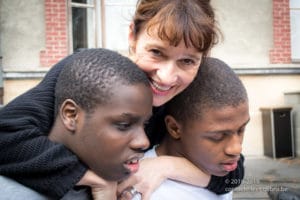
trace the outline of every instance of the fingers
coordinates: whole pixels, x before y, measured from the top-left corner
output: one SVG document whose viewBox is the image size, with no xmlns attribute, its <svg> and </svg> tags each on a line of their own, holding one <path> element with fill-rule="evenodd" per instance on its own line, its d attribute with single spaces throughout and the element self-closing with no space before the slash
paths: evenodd
<svg viewBox="0 0 300 200">
<path fill-rule="evenodd" d="M 145 200 L 150 200 L 151 193 L 149 192 L 144 193 L 142 194 L 142 198 L 140 199 Z"/>
<path fill-rule="evenodd" d="M 121 193 L 132 186 L 137 184 L 139 182 L 139 178 L 137 176 L 133 175 L 131 175 L 131 176 L 121 182 L 119 182 L 117 190 L 118 195 L 121 195 Z M 136 189 L 138 189 L 137 187 Z"/>
<path fill-rule="evenodd" d="M 130 187 L 124 190 L 118 198 L 118 200 L 141 200 L 142 198 L 142 194 L 139 192 L 132 186 L 133 187 Z"/>
<path fill-rule="evenodd" d="M 116 200 L 117 198 L 116 192 L 117 184 L 116 182 L 108 182 L 106 186 L 107 187 L 92 187 L 92 195 L 94 200 Z"/>
<path fill-rule="evenodd" d="M 92 187 L 98 187 L 105 186 L 107 183 L 107 181 L 97 175 L 92 171 L 91 170 L 87 170 L 83 177 L 81 179 L 76 185 L 84 185 Z"/>
<path fill-rule="evenodd" d="M 118 196 L 118 200 L 131 200 L 132 198 L 132 196 L 129 191 L 125 190 L 124 190 L 121 195 Z"/>
</svg>

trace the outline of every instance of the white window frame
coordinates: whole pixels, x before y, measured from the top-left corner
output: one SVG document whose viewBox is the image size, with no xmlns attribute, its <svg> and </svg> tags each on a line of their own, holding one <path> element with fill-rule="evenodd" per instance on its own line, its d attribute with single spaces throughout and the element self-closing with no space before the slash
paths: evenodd
<svg viewBox="0 0 300 200">
<path fill-rule="evenodd" d="M 291 39 L 291 56 L 292 62 L 300 62 L 300 0 L 290 0 L 290 25 L 291 29 L 290 33 Z"/>
<path fill-rule="evenodd" d="M 82 8 L 93 9 L 93 13 L 94 23 L 92 28 L 94 32 L 95 38 L 88 38 L 88 40 L 93 40 L 89 42 L 95 43 L 92 45 L 95 47 L 101 47 L 103 46 L 102 33 L 102 16 L 102 12 L 101 8 L 103 7 L 102 4 L 102 0 L 92 0 L 92 4 L 75 3 L 71 1 L 73 0 L 68 0 L 68 27 L 69 49 L 69 53 L 73 53 L 73 36 L 72 32 L 73 28 L 72 21 L 72 8 L 76 7 L 77 8 Z"/>
<path fill-rule="evenodd" d="M 68 0 L 68 25 L 69 47 L 69 52 L 72 53 L 73 51 L 73 45 L 72 22 L 72 7 L 89 8 L 93 8 L 94 10 L 95 22 L 94 26 L 95 36 L 95 47 L 98 48 L 100 47 L 107 48 L 118 51 L 121 53 L 128 53 L 128 39 L 127 41 L 129 24 L 131 19 L 131 15 L 135 8 L 137 0 L 93 0 L 92 4 L 73 3 L 72 0 Z M 115 16 L 111 16 L 112 13 Z"/>
</svg>

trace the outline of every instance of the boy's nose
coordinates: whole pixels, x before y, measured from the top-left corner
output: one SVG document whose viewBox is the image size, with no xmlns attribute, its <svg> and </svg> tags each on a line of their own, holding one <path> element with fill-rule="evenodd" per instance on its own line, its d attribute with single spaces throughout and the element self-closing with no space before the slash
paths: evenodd
<svg viewBox="0 0 300 200">
<path fill-rule="evenodd" d="M 225 153 L 230 156 L 239 156 L 241 154 L 242 150 L 242 136 L 239 135 L 235 133 L 236 134 L 232 134 L 230 140 L 229 140 L 225 149 Z"/>
<path fill-rule="evenodd" d="M 135 133 L 135 138 L 133 140 L 131 144 L 132 148 L 142 150 L 146 150 L 150 145 L 150 143 L 148 137 L 147 137 L 145 132 L 144 129 L 141 131 L 139 131 L 136 135 Z"/>
</svg>

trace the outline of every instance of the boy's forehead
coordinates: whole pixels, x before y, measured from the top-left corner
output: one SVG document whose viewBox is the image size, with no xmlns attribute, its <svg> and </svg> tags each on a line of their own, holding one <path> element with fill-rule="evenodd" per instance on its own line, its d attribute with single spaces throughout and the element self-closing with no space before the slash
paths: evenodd
<svg viewBox="0 0 300 200">
<path fill-rule="evenodd" d="M 215 108 L 209 107 L 205 109 L 202 109 L 202 112 L 196 118 L 188 120 L 185 120 L 185 123 L 184 123 L 187 127 L 197 125 L 197 127 L 205 129 L 210 128 L 210 124 L 213 130 L 216 124 L 223 125 L 227 123 L 231 123 L 238 124 L 242 125 L 247 124 L 250 118 L 249 113 L 249 107 L 248 102 L 243 102 L 245 103 L 242 103 L 237 106 L 226 106 Z"/>
</svg>

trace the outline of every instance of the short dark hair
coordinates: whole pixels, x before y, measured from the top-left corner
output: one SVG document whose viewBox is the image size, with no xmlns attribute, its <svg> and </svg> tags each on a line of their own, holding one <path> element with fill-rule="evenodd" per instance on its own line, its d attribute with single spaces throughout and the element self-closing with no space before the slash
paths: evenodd
<svg viewBox="0 0 300 200">
<path fill-rule="evenodd" d="M 64 66 L 57 80 L 55 94 L 55 113 L 57 114 L 59 108 L 66 99 L 72 99 L 88 113 L 91 113 L 96 106 L 109 102 L 112 95 L 111 89 L 120 85 L 132 85 L 140 83 L 150 87 L 148 79 L 145 73 L 140 69 L 132 61 L 116 52 L 109 50 L 100 48 L 98 49 L 86 49 L 74 54 L 70 60 Z"/>
<path fill-rule="evenodd" d="M 184 122 L 188 120 L 200 119 L 205 113 L 209 109 L 215 109 L 222 108 L 227 106 L 231 106 L 235 107 L 243 103 L 248 102 L 247 92 L 243 84 L 237 75 L 227 64 L 220 60 L 215 58 L 208 57 L 203 60 L 197 75 L 194 81 L 181 93 L 168 102 L 166 106 L 167 113 L 173 116 L 176 120 Z"/>
</svg>

